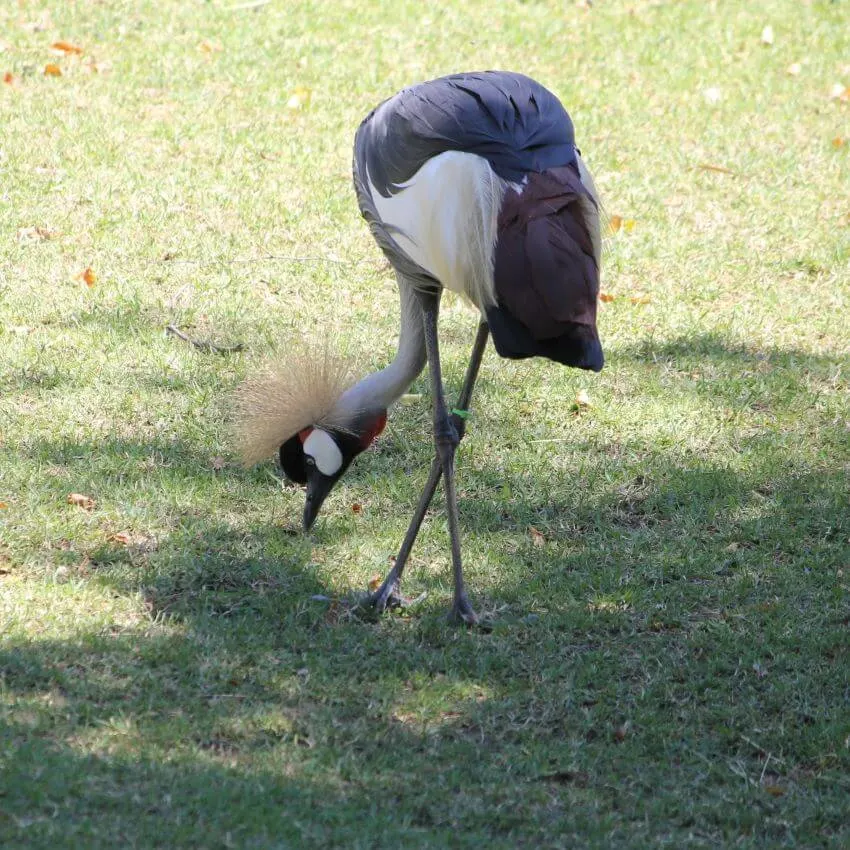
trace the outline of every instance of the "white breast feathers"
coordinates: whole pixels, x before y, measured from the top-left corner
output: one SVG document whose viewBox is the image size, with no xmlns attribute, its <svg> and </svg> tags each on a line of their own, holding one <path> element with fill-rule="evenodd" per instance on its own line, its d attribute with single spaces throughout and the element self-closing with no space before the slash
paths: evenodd
<svg viewBox="0 0 850 850">
<path fill-rule="evenodd" d="M 494 249 L 497 237 L 497 220 L 503 194 L 508 184 L 494 173 L 486 159 L 467 152 L 449 151 L 429 159 L 411 179 L 388 198 L 383 197 L 369 179 L 369 187 L 376 209 L 398 246 L 416 263 L 439 281 L 444 287 L 467 297 L 480 309 L 495 303 L 493 276 Z"/>
</svg>

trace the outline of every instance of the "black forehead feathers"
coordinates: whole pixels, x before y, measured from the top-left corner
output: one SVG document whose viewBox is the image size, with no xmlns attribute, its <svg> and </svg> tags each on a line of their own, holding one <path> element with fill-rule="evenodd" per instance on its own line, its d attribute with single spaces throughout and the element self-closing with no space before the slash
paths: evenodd
<svg viewBox="0 0 850 850">
<path fill-rule="evenodd" d="M 296 483 L 304 485 L 307 480 L 307 471 L 303 446 L 299 434 L 295 434 L 280 446 L 279 453 L 280 463 L 283 471 L 287 478 Z"/>
</svg>

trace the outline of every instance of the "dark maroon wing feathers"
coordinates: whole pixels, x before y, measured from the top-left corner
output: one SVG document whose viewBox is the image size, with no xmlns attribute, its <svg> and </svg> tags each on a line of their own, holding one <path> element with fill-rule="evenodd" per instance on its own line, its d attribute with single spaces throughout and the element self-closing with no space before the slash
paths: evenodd
<svg viewBox="0 0 850 850">
<path fill-rule="evenodd" d="M 599 274 L 585 214 L 596 206 L 580 180 L 577 168 L 572 165 L 529 174 L 521 192 L 508 191 L 499 215 L 499 237 L 496 249 L 494 275 L 498 305 L 486 311 L 497 350 L 502 356 L 516 358 L 541 355 L 569 365 L 597 370 L 602 367 L 602 354 L 596 330 L 596 313 Z"/>
</svg>

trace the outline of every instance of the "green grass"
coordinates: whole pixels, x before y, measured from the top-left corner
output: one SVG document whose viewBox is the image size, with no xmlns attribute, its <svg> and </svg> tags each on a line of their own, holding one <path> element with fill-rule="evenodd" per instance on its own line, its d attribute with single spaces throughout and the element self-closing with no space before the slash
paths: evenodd
<svg viewBox="0 0 850 850">
<path fill-rule="evenodd" d="M 5 3 L 0 22 L 0 119 L 0 846 L 13 848 L 532 847 L 850 847 L 850 324 L 850 103 L 829 96 L 836 82 L 850 87 L 850 16 L 846 2 L 667 2 L 527 3 L 309 2 L 275 0 L 254 11 L 222 2 Z M 413 385 L 423 398 L 393 411 L 387 432 L 332 495 L 312 536 L 295 535 L 304 496 L 277 482 L 272 464 L 240 470 L 227 434 L 231 392 L 240 379 L 293 337 L 331 335 L 369 371 L 392 357 L 397 329 L 395 285 L 357 212 L 349 176 L 353 130 L 372 105 L 409 82 L 456 70 L 490 67 L 519 69 L 540 79 L 565 101 L 610 213 L 636 222 L 610 238 L 599 323 L 609 363 L 600 376 L 486 355 L 458 474 L 468 582 L 475 607 L 494 617 L 490 634 L 447 626 L 451 566 L 439 501 L 413 554 L 406 587 L 428 598 L 409 614 L 366 623 L 310 598 L 360 592 L 396 551 L 432 455 L 426 378 Z M 441 317 L 446 374 L 455 387 L 462 376 L 476 318 L 454 301 Z M 198 339 L 246 346 L 243 353 L 204 354 L 163 331 L 171 321 Z M 84 47 L 84 56 L 53 57 L 49 45 L 61 38 Z M 65 503 L 73 491 L 96 499 L 91 512 Z M 582 389 L 593 405 L 577 415 L 570 406 Z M 89 266 L 98 278 L 89 288 L 77 276 Z M 25 28 L 50 8 L 46 29 Z M 58 63 L 62 77 L 44 76 L 46 62 Z"/>
</svg>

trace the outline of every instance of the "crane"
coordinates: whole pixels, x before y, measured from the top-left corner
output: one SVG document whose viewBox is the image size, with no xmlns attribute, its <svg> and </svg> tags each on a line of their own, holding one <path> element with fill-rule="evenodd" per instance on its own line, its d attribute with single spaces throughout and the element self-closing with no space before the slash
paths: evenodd
<svg viewBox="0 0 850 850">
<path fill-rule="evenodd" d="M 354 141 L 353 178 L 360 210 L 397 276 L 401 310 L 397 354 L 388 366 L 352 384 L 345 364 L 327 354 L 306 352 L 273 375 L 246 381 L 240 397 L 243 459 L 250 464 L 277 451 L 286 477 L 307 487 L 302 526 L 310 530 L 325 499 L 353 461 L 384 429 L 388 411 L 428 363 L 432 398 L 435 455 L 426 484 L 391 570 L 365 602 L 378 612 L 405 604 L 399 583 L 428 507 L 442 478 L 455 586 L 450 618 L 471 625 L 479 621 L 467 595 L 463 575 L 454 468 L 455 451 L 464 434 L 471 396 L 488 337 L 501 357 L 515 359 L 540 356 L 571 367 L 600 371 L 604 361 L 596 326 L 600 255 L 600 204 L 593 181 L 575 143 L 573 123 L 558 98 L 539 83 L 519 73 L 488 71 L 455 74 L 408 87 L 378 105 L 361 123 Z M 448 407 L 442 378 L 438 334 L 439 304 L 444 288 L 463 295 L 480 311 L 481 318 L 456 406 Z"/>
</svg>

